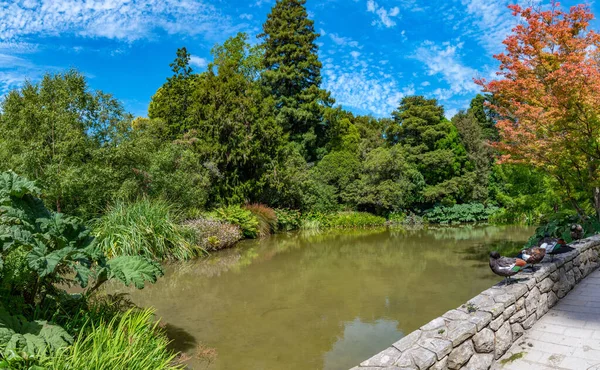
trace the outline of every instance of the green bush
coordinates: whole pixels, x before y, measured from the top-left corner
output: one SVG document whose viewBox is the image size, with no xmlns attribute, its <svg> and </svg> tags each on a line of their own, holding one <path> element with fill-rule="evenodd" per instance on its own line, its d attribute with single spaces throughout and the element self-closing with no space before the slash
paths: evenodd
<svg viewBox="0 0 600 370">
<path fill-rule="evenodd" d="M 301 214 L 298 210 L 280 209 L 274 209 L 277 217 L 277 231 L 290 231 L 295 230 L 300 228 L 301 222 Z"/>
<path fill-rule="evenodd" d="M 341 212 L 330 215 L 328 218 L 328 226 L 336 228 L 355 228 L 377 226 L 381 226 L 385 224 L 386 220 L 385 218 L 368 213 L 364 212 Z"/>
<path fill-rule="evenodd" d="M 236 225 L 240 227 L 244 236 L 247 238 L 256 238 L 259 233 L 259 222 L 252 212 L 239 206 L 233 206 L 221 207 L 210 214 L 217 219 Z"/>
<path fill-rule="evenodd" d="M 562 238 L 567 242 L 571 242 L 572 238 L 570 234 L 571 230 L 570 229 L 573 224 L 580 224 L 584 230 L 584 237 L 588 237 L 596 234 L 600 232 L 600 222 L 596 216 L 596 215 L 586 217 L 584 221 L 577 215 L 565 213 L 556 213 L 551 216 L 537 228 L 534 234 L 528 241 L 527 247 L 529 247 L 537 244 L 539 240 L 547 236 L 557 238 Z"/>
<path fill-rule="evenodd" d="M 75 370 L 126 369 L 136 370 L 159 369 L 172 370 L 185 368 L 174 364 L 176 354 L 167 348 L 169 341 L 165 335 L 158 327 L 158 323 L 153 323 L 153 313 L 151 309 L 141 310 L 129 310 L 107 322 L 90 323 L 91 329 L 85 335 L 81 335 L 67 350 L 51 359 L 51 364 L 46 367 L 52 370 L 60 370 L 71 369 Z"/>
<path fill-rule="evenodd" d="M 276 212 L 271 208 L 265 205 L 261 204 L 249 204 L 242 207 L 249 211 L 254 215 L 258 222 L 259 226 L 259 236 L 263 237 L 269 235 L 277 230 L 277 226 L 278 224 Z"/>
<path fill-rule="evenodd" d="M 203 253 L 202 249 L 198 248 L 188 241 L 189 233 L 185 228 L 177 224 L 175 214 L 171 206 L 163 201 L 144 199 L 128 204 L 120 201 L 108 208 L 106 214 L 92 223 L 95 233 L 104 252 L 109 256 L 118 256 L 127 255 L 131 256 L 142 255 L 158 260 L 186 260 L 197 256 Z"/>
<path fill-rule="evenodd" d="M 488 220 L 493 214 L 499 211 L 498 207 L 491 205 L 486 206 L 479 203 L 471 203 L 469 204 L 459 204 L 448 207 L 446 206 L 439 206 L 427 211 L 425 215 L 428 221 L 433 223 L 448 224 L 453 224 L 475 222 Z"/>
</svg>

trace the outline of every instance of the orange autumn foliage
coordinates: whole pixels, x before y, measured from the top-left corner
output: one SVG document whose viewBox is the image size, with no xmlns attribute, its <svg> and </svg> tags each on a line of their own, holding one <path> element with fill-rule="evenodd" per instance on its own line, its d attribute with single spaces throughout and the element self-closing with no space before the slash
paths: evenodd
<svg viewBox="0 0 600 370">
<path fill-rule="evenodd" d="M 526 163 L 542 169 L 555 177 L 577 210 L 582 213 L 573 194 L 577 191 L 584 191 L 600 214 L 600 102 L 600 35 L 588 28 L 593 15 L 587 6 L 581 5 L 570 8 L 568 12 L 562 10 L 557 2 L 548 10 L 525 8 L 515 5 L 508 6 L 522 21 L 505 40 L 506 51 L 494 57 L 501 62 L 496 81 L 475 80 L 485 91 L 493 94 L 495 101 L 492 107 L 501 117 L 496 124 L 501 136 L 501 141 L 495 144 L 502 154 L 500 162 Z"/>
</svg>

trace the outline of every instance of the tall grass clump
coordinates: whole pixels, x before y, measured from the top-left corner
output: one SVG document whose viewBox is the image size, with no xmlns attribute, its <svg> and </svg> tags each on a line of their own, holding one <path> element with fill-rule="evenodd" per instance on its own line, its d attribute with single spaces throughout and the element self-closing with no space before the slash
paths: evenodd
<svg viewBox="0 0 600 370">
<path fill-rule="evenodd" d="M 243 208 L 251 212 L 258 221 L 258 236 L 264 237 L 269 235 L 277 230 L 278 220 L 275 210 L 265 205 L 256 203 L 254 204 L 246 204 Z"/>
<path fill-rule="evenodd" d="M 149 309 L 141 310 L 131 309 L 107 322 L 92 323 L 89 330 L 84 329 L 85 335 L 80 335 L 73 345 L 52 359 L 49 369 L 56 370 L 80 370 L 87 369 L 92 370 L 125 369 L 134 370 L 161 369 L 168 370 L 183 369 L 184 367 L 174 363 L 177 354 L 167 348 L 169 341 L 165 334 L 160 330 L 157 323 L 153 323 L 153 311 Z"/>
<path fill-rule="evenodd" d="M 201 248 L 195 246 L 187 240 L 189 231 L 177 223 L 175 212 L 169 204 L 163 201 L 157 200 L 142 199 L 132 203 L 119 202 L 108 208 L 106 214 L 101 218 L 93 222 L 93 229 L 101 247 L 109 257 L 125 255 L 143 255 L 158 260 L 186 260 L 194 257 L 202 253 Z"/>
<path fill-rule="evenodd" d="M 251 211 L 243 208 L 238 205 L 231 205 L 233 206 L 222 207 L 213 211 L 209 216 L 238 226 L 241 228 L 244 237 L 249 238 L 256 238 L 259 234 L 259 222 L 258 220 Z"/>
</svg>

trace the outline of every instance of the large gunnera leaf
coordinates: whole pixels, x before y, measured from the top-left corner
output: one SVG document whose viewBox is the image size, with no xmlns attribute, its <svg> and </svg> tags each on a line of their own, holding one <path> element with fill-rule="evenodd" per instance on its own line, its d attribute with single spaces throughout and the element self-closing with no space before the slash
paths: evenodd
<svg viewBox="0 0 600 370">
<path fill-rule="evenodd" d="M 45 321 L 27 321 L 23 316 L 12 316 L 0 307 L 0 350 L 4 356 L 8 356 L 11 352 L 20 353 L 25 353 L 31 356 L 41 356 L 54 353 L 59 349 L 67 346 L 73 343 L 73 339 L 64 329 L 59 326 L 49 324 Z"/>
<path fill-rule="evenodd" d="M 158 278 L 164 274 L 159 264 L 147 258 L 139 256 L 120 256 L 107 261 L 108 273 L 109 278 L 115 278 L 122 282 L 128 286 L 133 283 L 138 289 L 142 289 L 147 281 L 155 283 Z"/>
</svg>

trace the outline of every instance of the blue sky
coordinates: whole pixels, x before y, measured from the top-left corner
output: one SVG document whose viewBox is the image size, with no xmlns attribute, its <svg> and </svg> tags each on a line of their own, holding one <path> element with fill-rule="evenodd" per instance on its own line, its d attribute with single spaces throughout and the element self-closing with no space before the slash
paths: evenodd
<svg viewBox="0 0 600 370">
<path fill-rule="evenodd" d="M 136 115 L 145 115 L 150 98 L 170 74 L 169 63 L 174 59 L 176 48 L 186 46 L 192 55 L 192 67 L 199 72 L 205 70 L 212 46 L 241 31 L 249 34 L 253 42 L 276 0 L 0 0 L 0 95 L 22 84 L 25 79 L 36 81 L 46 72 L 59 72 L 74 66 L 88 77 L 91 88 L 111 93 L 123 102 L 126 109 Z M 323 64 L 323 87 L 331 91 L 338 104 L 357 113 L 380 117 L 389 116 L 404 95 L 419 94 L 437 98 L 446 108 L 448 117 L 466 106 L 479 89 L 473 82 L 474 77 L 493 78 L 498 65 L 491 56 L 502 51 L 502 41 L 517 21 L 505 6 L 515 1 L 491 0 L 307 0 L 307 7 L 316 29 L 322 36 L 318 39 L 320 58 Z M 536 3 L 547 4 L 548 0 L 519 0 L 521 4 Z M 600 14 L 600 8 L 593 3 L 589 3 L 595 13 Z M 575 5 L 576 1 L 565 1 L 562 6 Z"/>
</svg>

